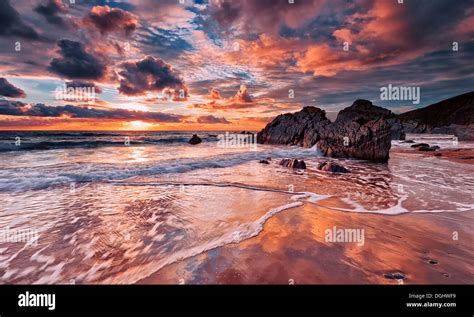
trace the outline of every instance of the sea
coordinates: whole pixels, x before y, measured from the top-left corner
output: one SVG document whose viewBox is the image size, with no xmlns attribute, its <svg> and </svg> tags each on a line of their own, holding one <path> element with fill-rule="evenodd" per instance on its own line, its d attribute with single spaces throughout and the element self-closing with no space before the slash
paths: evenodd
<svg viewBox="0 0 474 317">
<path fill-rule="evenodd" d="M 393 140 L 391 157 L 388 163 L 375 163 L 352 159 L 335 159 L 322 157 L 319 149 L 290 146 L 222 144 L 219 140 L 225 132 L 196 132 L 204 141 L 198 145 L 188 144 L 193 132 L 140 132 L 2 131 L 0 135 L 0 283 L 55 284 L 124 284 L 135 283 L 170 264 L 231 243 L 239 243 L 258 235 L 267 220 L 279 213 L 308 204 L 317 205 L 324 201 L 335 200 L 334 212 L 369 213 L 391 217 L 407 213 L 460 213 L 474 210 L 474 166 L 423 155 L 407 154 L 396 149 L 409 149 L 411 144 Z M 410 135 L 410 139 L 446 148 L 472 148 L 474 144 L 454 140 L 449 136 Z M 346 174 L 328 174 L 317 169 L 318 163 L 332 161 L 351 170 Z M 293 170 L 278 165 L 282 158 L 305 159 L 307 170 Z"/>
</svg>

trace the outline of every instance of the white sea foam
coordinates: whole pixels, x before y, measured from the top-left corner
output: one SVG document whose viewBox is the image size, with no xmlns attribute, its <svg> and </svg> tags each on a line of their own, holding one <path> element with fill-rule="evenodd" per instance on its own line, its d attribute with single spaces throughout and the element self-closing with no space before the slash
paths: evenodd
<svg viewBox="0 0 474 317">
<path fill-rule="evenodd" d="M 296 147 L 290 148 L 277 148 L 273 150 L 263 150 L 256 152 L 251 151 L 235 154 L 226 154 L 202 157 L 200 158 L 185 158 L 161 161 L 151 164 L 120 165 L 120 161 L 115 164 L 87 164 L 75 163 L 66 165 L 61 169 L 55 168 L 24 168 L 21 170 L 4 170 L 0 171 L 0 191 L 13 191 L 33 189 L 42 189 L 50 186 L 63 185 L 78 182 L 83 182 L 117 180 L 121 180 L 136 176 L 177 173 L 184 173 L 199 169 L 232 167 L 246 162 L 264 159 L 270 156 L 276 159 L 290 157 L 310 157 L 319 155 L 315 150 Z"/>
</svg>

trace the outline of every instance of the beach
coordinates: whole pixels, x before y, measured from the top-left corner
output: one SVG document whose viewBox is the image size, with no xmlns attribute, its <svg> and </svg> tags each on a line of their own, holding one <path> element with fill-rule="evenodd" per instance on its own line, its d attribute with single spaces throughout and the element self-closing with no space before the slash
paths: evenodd
<svg viewBox="0 0 474 317">
<path fill-rule="evenodd" d="M 22 133 L 23 148 L 13 151 L 3 146 L 0 174 L 0 197 L 3 203 L 0 224 L 2 228 L 9 228 L 9 234 L 0 243 L 0 283 L 87 284 L 425 284 L 465 284 L 474 282 L 473 237 L 474 197 L 474 165 L 460 162 L 420 153 L 399 141 L 393 141 L 389 163 L 375 163 L 351 159 L 323 158 L 317 148 L 264 145 L 253 147 L 218 146 L 215 132 L 200 133 L 204 143 L 193 146 L 187 143 L 192 134 L 185 132 L 108 133 L 46 132 L 42 135 Z M 328 231 L 353 230 L 362 234 L 363 240 L 328 241 Z M 335 162 L 351 170 L 348 174 L 329 173 L 318 170 L 316 166 L 325 161 Z M 280 166 L 279 161 L 284 158 L 305 159 L 307 170 L 295 170 Z M 468 141 L 456 145 L 442 144 L 445 153 L 461 148 L 464 155 L 473 149 Z M 35 238 L 28 241 L 7 240 L 23 230 L 33 234 Z M 3 133 L 3 140 L 16 140 L 11 134 Z M 260 164 L 259 160 L 268 160 L 269 164 Z"/>
</svg>

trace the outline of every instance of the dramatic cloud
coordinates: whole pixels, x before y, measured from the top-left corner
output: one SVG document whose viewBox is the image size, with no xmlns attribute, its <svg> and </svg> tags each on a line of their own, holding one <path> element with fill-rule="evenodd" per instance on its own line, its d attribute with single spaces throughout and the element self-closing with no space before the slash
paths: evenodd
<svg viewBox="0 0 474 317">
<path fill-rule="evenodd" d="M 233 96 L 229 98 L 224 99 L 222 98 L 213 100 L 207 103 L 197 103 L 189 106 L 189 108 L 200 109 L 212 112 L 219 111 L 224 111 L 251 108 L 258 106 L 258 104 L 254 101 L 249 93 L 247 88 L 245 85 L 241 85 L 237 93 Z"/>
<path fill-rule="evenodd" d="M 83 114 L 81 108 L 68 110 L 27 105 L 10 107 L 3 105 L 3 111 L 14 113 L 33 111 L 60 115 L 71 122 L 71 129 L 81 128 L 81 122 L 106 122 L 102 128 L 128 128 L 113 120 L 95 118 L 103 111 L 118 109 L 147 111 L 152 109 L 184 115 L 189 119 L 172 125 L 176 129 L 186 122 L 183 128 L 200 127 L 198 121 L 218 121 L 224 117 L 230 119 L 233 129 L 245 122 L 246 127 L 261 126 L 260 118 L 269 118 L 284 112 L 292 112 L 310 105 L 321 107 L 331 116 L 360 98 L 376 101 L 380 98 L 380 87 L 388 84 L 421 87 L 420 107 L 470 90 L 474 79 L 474 0 L 453 2 L 446 0 L 407 0 L 400 4 L 395 0 L 295 0 L 293 4 L 286 0 L 189 0 L 182 6 L 177 0 L 77 1 L 73 6 L 59 0 L 0 0 L 0 75 L 26 91 L 30 99 L 39 104 L 49 104 L 52 90 L 63 83 L 68 87 L 95 87 L 96 93 L 105 90 L 93 104 L 80 105 L 81 99 L 70 102 L 76 106 L 95 107 Z M 406 101 L 378 101 L 381 106 L 400 112 L 407 109 Z M 17 117 L 18 120 L 59 121 L 58 117 Z M 9 95 L 21 97 L 21 93 L 4 84 Z M 74 119 L 78 114 L 95 116 L 90 119 Z M 65 106 L 68 102 L 59 98 L 54 104 Z M 70 128 L 65 122 L 57 128 Z M 162 129 L 157 125 L 150 125 L 152 129 Z M 52 43 L 59 40 L 57 48 Z"/>
<path fill-rule="evenodd" d="M 0 115 L 21 116 L 46 117 L 89 118 L 114 119 L 131 121 L 140 120 L 154 122 L 181 122 L 187 117 L 179 115 L 156 112 L 134 111 L 119 109 L 103 109 L 89 108 L 69 105 L 63 106 L 49 106 L 42 104 L 31 105 L 20 102 L 10 102 L 6 100 L 0 100 Z"/>
<path fill-rule="evenodd" d="M 212 115 L 207 115 L 209 116 L 202 116 L 198 117 L 196 121 L 197 123 L 206 124 L 230 124 L 230 122 L 226 119 L 222 117 L 223 118 L 219 118 Z"/>
<path fill-rule="evenodd" d="M 119 92 L 126 95 L 144 95 L 145 93 L 150 91 L 161 92 L 165 89 L 173 89 L 177 91 L 183 90 L 185 97 L 187 94 L 187 90 L 177 71 L 172 68 L 171 66 L 160 59 L 148 56 L 141 60 L 132 62 L 126 62 L 121 65 L 123 70 L 118 73 L 121 77 L 120 81 Z"/>
<path fill-rule="evenodd" d="M 99 79 L 104 76 L 106 68 L 103 62 L 93 55 L 87 52 L 86 51 L 82 43 L 65 39 L 61 39 L 57 44 L 60 48 L 59 52 L 62 57 L 60 58 L 55 58 L 51 61 L 49 69 L 58 74 L 73 79 Z"/>
<path fill-rule="evenodd" d="M 210 91 L 208 98 L 212 100 L 218 100 L 222 99 L 222 98 L 219 91 L 216 89 L 212 88 Z"/>
<path fill-rule="evenodd" d="M 245 85 L 241 85 L 239 90 L 235 96 L 234 95 L 233 100 L 239 103 L 252 103 L 253 101 L 251 96 L 248 91 L 247 87 Z"/>
<path fill-rule="evenodd" d="M 58 15 L 64 12 L 61 1 L 59 0 L 49 0 L 44 4 L 40 4 L 34 8 L 34 11 L 41 15 L 50 23 L 59 26 L 66 26 L 66 24 L 62 17 Z"/>
<path fill-rule="evenodd" d="M 25 92 L 21 89 L 16 87 L 10 83 L 4 78 L 0 78 L 0 95 L 7 97 L 18 98 L 25 98 L 26 96 Z"/>
<path fill-rule="evenodd" d="M 314 0 L 296 1 L 292 4 L 287 0 L 241 0 L 237 1 L 227 0 L 211 1 L 208 11 L 209 18 L 207 21 L 208 26 L 212 28 L 212 23 L 216 23 L 219 31 L 224 32 L 232 32 L 232 30 L 239 29 L 243 32 L 249 33 L 258 32 L 277 33 L 281 27 L 286 26 L 292 28 L 300 27 L 305 24 L 309 18 L 316 16 L 326 2 L 325 0 Z"/>
<path fill-rule="evenodd" d="M 134 32 L 138 25 L 138 20 L 136 16 L 131 13 L 118 8 L 111 8 L 108 6 L 96 6 L 91 9 L 89 15 L 85 18 L 85 22 L 92 25 L 98 29 L 102 34 L 109 32 L 125 32 L 127 36 Z"/>
<path fill-rule="evenodd" d="M 95 93 L 102 93 L 102 89 L 99 87 L 94 84 L 96 83 L 91 82 L 75 80 L 75 81 L 66 82 L 65 84 L 68 89 L 69 87 L 76 88 L 94 88 Z"/>
<path fill-rule="evenodd" d="M 25 38 L 30 39 L 39 39 L 40 37 L 37 32 L 23 21 L 20 15 L 10 4 L 8 0 L 2 0 L 0 3 L 0 35 L 9 36 L 16 36 Z"/>
<path fill-rule="evenodd" d="M 447 1 L 437 0 L 430 1 L 429 5 L 417 0 L 400 4 L 395 1 L 360 0 L 360 5 L 356 11 L 346 17 L 341 27 L 333 31 L 332 35 L 338 43 L 319 43 L 309 45 L 305 52 L 296 54 L 298 69 L 305 72 L 311 72 L 316 76 L 333 76 L 343 71 L 359 70 L 403 64 L 433 51 L 450 49 L 450 45 L 454 40 L 469 39 L 469 34 L 466 30 L 464 21 L 471 19 L 469 9 L 472 5 L 472 1 L 464 2 L 455 7 Z M 349 43 L 348 51 L 342 51 L 342 47 L 345 42 Z M 453 35 L 451 30 L 461 28 L 459 35 Z M 436 16 L 436 23 L 432 20 Z"/>
</svg>

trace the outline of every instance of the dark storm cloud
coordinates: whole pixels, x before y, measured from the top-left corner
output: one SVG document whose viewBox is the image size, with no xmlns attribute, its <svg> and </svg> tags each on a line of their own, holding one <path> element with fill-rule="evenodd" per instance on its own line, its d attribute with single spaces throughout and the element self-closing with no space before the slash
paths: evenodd
<svg viewBox="0 0 474 317">
<path fill-rule="evenodd" d="M 177 71 L 172 68 L 171 66 L 160 59 L 148 56 L 139 61 L 130 62 L 126 62 L 121 65 L 123 70 L 118 73 L 122 77 L 120 81 L 119 92 L 126 95 L 140 95 L 144 94 L 148 91 L 155 91 L 160 92 L 166 89 L 173 89 L 177 90 L 182 89 L 186 90 L 184 84 Z"/>
<path fill-rule="evenodd" d="M 231 32 L 237 27 L 242 29 L 249 35 L 262 32 L 271 33 L 278 33 L 281 27 L 287 26 L 291 28 L 301 27 L 309 19 L 317 15 L 327 0 L 314 0 L 296 1 L 291 5 L 288 0 L 242 0 L 238 1 L 226 0 L 222 1 L 213 1 L 209 3 L 209 7 L 206 11 L 206 17 L 204 23 L 205 29 L 213 30 L 219 33 L 224 32 L 224 33 Z"/>
<path fill-rule="evenodd" d="M 0 0 L 0 35 L 9 36 L 16 36 L 25 38 L 30 39 L 39 39 L 40 37 L 38 33 L 31 27 L 25 23 L 22 19 L 20 15 L 10 4 L 8 0 Z"/>
<path fill-rule="evenodd" d="M 187 117 L 179 115 L 156 112 L 134 111 L 119 109 L 106 109 L 88 108 L 70 105 L 62 106 L 49 106 L 42 104 L 29 105 L 21 102 L 12 102 L 5 100 L 0 100 L 0 115 L 21 116 L 46 117 L 59 117 L 82 118 L 112 119 L 123 120 L 141 120 L 155 122 L 181 122 Z"/>
<path fill-rule="evenodd" d="M 226 119 L 223 116 L 222 118 L 216 117 L 212 115 L 207 115 L 209 116 L 199 116 L 196 121 L 198 122 L 196 123 L 207 124 L 230 124 L 230 122 Z"/>
<path fill-rule="evenodd" d="M 61 4 L 60 0 L 49 0 L 44 4 L 40 4 L 34 8 L 34 11 L 41 15 L 51 24 L 57 25 L 60 26 L 65 26 L 66 24 L 62 17 L 58 15 L 64 11 L 64 10 Z"/>
<path fill-rule="evenodd" d="M 21 108 L 26 106 L 26 104 L 22 102 L 18 101 L 10 101 L 2 99 L 0 99 L 0 114 L 5 115 L 17 116 L 22 115 Z"/>
<path fill-rule="evenodd" d="M 96 94 L 97 93 L 102 93 L 102 89 L 99 87 L 94 84 L 96 83 L 91 82 L 75 80 L 75 81 L 66 82 L 66 87 L 79 88 L 94 88 Z"/>
<path fill-rule="evenodd" d="M 108 6 L 94 6 L 91 10 L 87 17 L 84 19 L 86 23 L 88 23 L 92 25 L 96 28 L 103 34 L 108 32 L 119 31 L 124 31 L 128 35 L 134 32 L 138 25 L 138 21 L 137 17 L 133 14 L 127 11 L 123 10 L 119 8 L 111 8 Z"/>
<path fill-rule="evenodd" d="M 0 78 L 0 95 L 7 97 L 18 98 L 25 98 L 26 96 L 25 92 L 21 89 L 16 87 L 10 83 L 4 78 Z"/>
<path fill-rule="evenodd" d="M 60 49 L 59 52 L 62 57 L 53 59 L 50 64 L 49 69 L 58 74 L 69 78 L 86 79 L 98 79 L 104 76 L 106 68 L 105 64 L 96 57 L 86 51 L 83 45 L 79 42 L 63 39 L 57 43 Z"/>
</svg>

